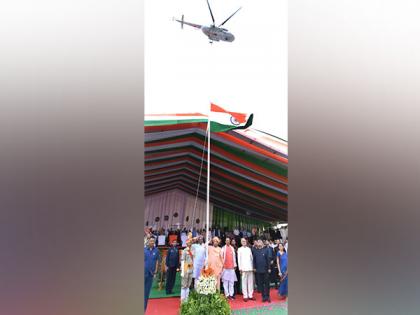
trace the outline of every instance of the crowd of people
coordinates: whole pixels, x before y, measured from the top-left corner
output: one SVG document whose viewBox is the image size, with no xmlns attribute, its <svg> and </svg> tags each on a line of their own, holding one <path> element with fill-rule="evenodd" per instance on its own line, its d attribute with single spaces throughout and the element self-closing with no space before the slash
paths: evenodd
<svg viewBox="0 0 420 315">
<path fill-rule="evenodd" d="M 195 288 L 202 269 L 206 266 L 212 269 L 217 281 L 217 288 L 229 299 L 235 299 L 239 293 L 245 302 L 256 300 L 254 294 L 255 288 L 262 296 L 262 301 L 271 303 L 270 288 L 272 283 L 278 290 L 278 294 L 282 299 L 286 299 L 288 294 L 288 260 L 287 256 L 288 244 L 288 238 L 283 239 L 278 230 L 273 229 L 258 233 L 256 229 L 249 232 L 244 230 L 236 229 L 230 232 L 215 228 L 211 232 L 211 238 L 205 243 L 206 231 L 168 230 L 154 231 L 150 229 L 145 229 L 145 310 L 153 279 L 157 272 L 160 253 L 155 242 L 160 239 L 161 246 L 170 245 L 164 262 L 166 273 L 166 294 L 172 294 L 177 272 L 181 274 L 181 302 L 188 298 L 190 290 Z M 184 246 L 180 256 L 178 247 L 180 243 Z"/>
<path fill-rule="evenodd" d="M 270 228 L 262 230 L 255 227 L 250 229 L 242 228 L 227 229 L 222 227 L 215 226 L 209 230 L 211 238 L 216 236 L 223 240 L 228 236 L 233 239 L 238 243 L 243 236 L 252 243 L 256 239 L 261 238 L 269 240 L 285 240 L 285 236 L 281 234 L 281 229 Z M 148 238 L 153 236 L 156 240 L 158 246 L 170 246 L 173 239 L 176 239 L 178 244 L 185 248 L 188 234 L 191 233 L 194 238 L 200 235 L 205 239 L 206 237 L 206 229 L 186 228 L 161 228 L 145 227 L 145 245 Z"/>
</svg>

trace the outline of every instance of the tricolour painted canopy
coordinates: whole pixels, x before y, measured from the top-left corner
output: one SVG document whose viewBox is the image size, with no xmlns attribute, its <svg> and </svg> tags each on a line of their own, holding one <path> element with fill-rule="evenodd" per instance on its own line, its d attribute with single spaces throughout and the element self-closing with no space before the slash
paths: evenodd
<svg viewBox="0 0 420 315">
<path fill-rule="evenodd" d="M 241 130 L 232 130 L 225 132 L 211 132 L 210 200 L 215 206 L 260 220 L 270 222 L 287 221 L 288 189 L 288 143 L 284 140 L 252 128 Z M 207 125 L 207 116 L 200 114 L 178 114 L 182 119 L 174 119 L 165 115 L 146 115 L 145 120 L 145 192 L 146 196 L 169 190 L 178 189 L 193 195 L 197 194 L 201 199 L 206 199 L 207 151 L 206 133 Z"/>
</svg>

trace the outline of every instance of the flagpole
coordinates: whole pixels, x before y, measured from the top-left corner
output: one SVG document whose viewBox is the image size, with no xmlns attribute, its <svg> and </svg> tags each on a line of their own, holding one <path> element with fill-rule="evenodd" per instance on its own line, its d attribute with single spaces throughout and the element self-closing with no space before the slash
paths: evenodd
<svg viewBox="0 0 420 315">
<path fill-rule="evenodd" d="M 208 138 L 207 158 L 207 191 L 206 212 L 206 230 L 207 228 L 206 235 L 206 244 L 209 240 L 209 230 L 210 228 L 209 223 L 210 197 L 210 147 L 210 136 L 211 132 L 210 123 L 210 113 L 209 111 L 208 121 L 208 125 L 207 127 L 208 131 L 207 140 Z M 208 244 L 206 247 L 206 251 L 207 262 L 208 260 Z"/>
</svg>

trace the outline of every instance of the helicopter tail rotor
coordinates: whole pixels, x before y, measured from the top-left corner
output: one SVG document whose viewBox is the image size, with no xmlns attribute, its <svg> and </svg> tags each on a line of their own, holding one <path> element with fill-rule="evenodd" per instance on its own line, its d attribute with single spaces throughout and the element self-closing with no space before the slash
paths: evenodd
<svg viewBox="0 0 420 315">
<path fill-rule="evenodd" d="M 181 29 L 183 29 L 184 25 L 184 13 L 181 18 Z"/>
</svg>

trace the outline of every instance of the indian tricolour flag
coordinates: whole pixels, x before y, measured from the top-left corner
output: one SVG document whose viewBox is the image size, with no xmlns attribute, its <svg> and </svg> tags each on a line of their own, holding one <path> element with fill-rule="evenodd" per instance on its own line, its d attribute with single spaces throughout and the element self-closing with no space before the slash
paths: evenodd
<svg viewBox="0 0 420 315">
<path fill-rule="evenodd" d="M 221 132 L 236 129 L 246 129 L 252 124 L 253 114 L 247 114 L 228 111 L 215 104 L 211 104 L 210 112 L 210 126 L 212 132 Z M 146 115 L 144 123 L 146 127 L 151 126 L 170 125 L 192 123 L 207 123 L 209 119 L 209 116 L 199 113 L 192 113 L 188 114 L 170 114 Z"/>
<path fill-rule="evenodd" d="M 253 114 L 247 114 L 235 112 L 231 112 L 226 110 L 215 104 L 211 104 L 210 119 L 211 125 L 211 132 L 221 132 L 230 130 L 235 129 L 245 129 L 249 127 L 252 123 L 253 118 Z"/>
</svg>

